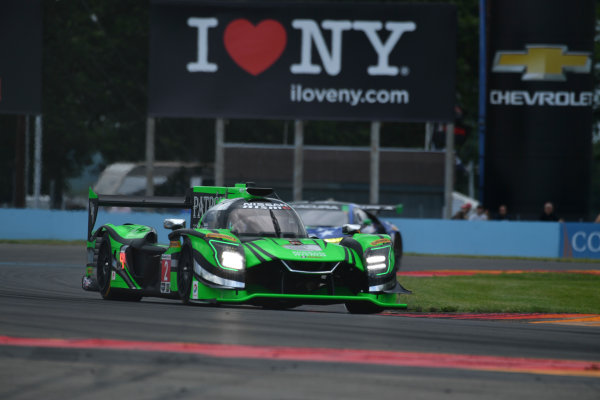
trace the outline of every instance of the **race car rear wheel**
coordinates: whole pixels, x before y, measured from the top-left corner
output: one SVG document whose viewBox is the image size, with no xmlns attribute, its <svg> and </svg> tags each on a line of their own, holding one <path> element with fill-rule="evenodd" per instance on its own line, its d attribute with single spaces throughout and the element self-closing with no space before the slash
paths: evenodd
<svg viewBox="0 0 600 400">
<path fill-rule="evenodd" d="M 110 241 L 110 240 L 107 234 L 102 237 L 97 238 L 97 242 L 100 241 L 97 260 L 97 281 L 100 292 L 103 298 L 107 299 L 111 298 L 110 288 L 112 259 Z"/>
<path fill-rule="evenodd" d="M 353 314 L 373 314 L 382 312 L 384 309 L 370 302 L 359 301 L 361 302 L 351 302 L 345 303 L 345 306 L 348 311 Z"/>
<path fill-rule="evenodd" d="M 179 296 L 184 304 L 188 304 L 190 299 L 190 291 L 192 286 L 193 276 L 193 267 L 194 269 L 192 251 L 190 247 L 187 245 L 182 249 L 178 266 L 177 277 L 177 285 Z"/>
<path fill-rule="evenodd" d="M 97 281 L 99 290 L 103 298 L 109 300 L 137 301 L 141 300 L 142 296 L 124 291 L 121 289 L 115 289 L 111 287 L 112 263 L 112 254 L 109 236 L 106 234 L 102 237 L 96 238 L 97 242 L 100 240 L 97 261 Z"/>
</svg>

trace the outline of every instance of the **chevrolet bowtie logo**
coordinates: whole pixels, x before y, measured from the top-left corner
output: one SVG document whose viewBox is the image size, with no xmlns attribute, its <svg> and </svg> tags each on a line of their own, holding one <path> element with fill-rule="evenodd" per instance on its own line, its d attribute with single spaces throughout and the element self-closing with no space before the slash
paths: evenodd
<svg viewBox="0 0 600 400">
<path fill-rule="evenodd" d="M 522 80 L 539 80 L 562 81 L 566 80 L 565 72 L 584 73 L 590 73 L 591 69 L 591 60 L 590 53 L 582 52 L 568 52 L 567 46 L 537 45 L 528 45 L 526 51 L 517 52 L 505 51 L 498 51 L 495 56 L 492 69 L 493 72 L 508 72 L 523 73 Z"/>
</svg>

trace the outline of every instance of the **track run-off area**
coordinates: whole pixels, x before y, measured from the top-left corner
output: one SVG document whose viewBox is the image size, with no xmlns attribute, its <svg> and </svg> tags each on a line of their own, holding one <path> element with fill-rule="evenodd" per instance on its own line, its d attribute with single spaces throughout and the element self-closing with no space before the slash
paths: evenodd
<svg viewBox="0 0 600 400">
<path fill-rule="evenodd" d="M 559 398 L 600 399 L 600 323 L 598 315 L 568 314 L 486 314 L 387 312 L 376 315 L 350 315 L 343 306 L 306 306 L 284 312 L 251 307 L 185 306 L 177 302 L 148 298 L 136 303 L 101 300 L 100 294 L 81 290 L 80 281 L 86 258 L 84 246 L 0 244 L 0 399 L 60 398 L 88 399 L 124 396 L 139 399 L 191 398 L 204 399 L 280 399 L 369 398 L 396 399 L 401 397 L 427 399 Z M 441 271 L 586 271 L 594 274 L 600 264 L 546 261 L 405 256 L 401 274 Z"/>
</svg>

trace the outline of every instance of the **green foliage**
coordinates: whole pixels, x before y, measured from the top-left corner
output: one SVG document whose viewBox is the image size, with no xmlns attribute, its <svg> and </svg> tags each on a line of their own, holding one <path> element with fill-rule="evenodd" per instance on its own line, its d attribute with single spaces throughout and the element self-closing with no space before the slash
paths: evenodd
<svg viewBox="0 0 600 400">
<path fill-rule="evenodd" d="M 66 187 L 67 178 L 78 175 L 84 165 L 91 163 L 91 155 L 99 150 L 108 162 L 117 160 L 143 157 L 146 107 L 146 92 L 148 33 L 148 4 L 144 2 L 132 2 L 76 1 L 65 2 L 43 1 L 43 86 L 44 138 L 43 145 L 44 179 L 43 192 L 49 192 L 49 182 L 53 181 L 57 190 L 54 206 L 60 202 L 60 194 Z"/>
<path fill-rule="evenodd" d="M 600 313 L 600 276 L 570 273 L 525 273 L 517 274 L 458 276 L 425 278 L 421 277 L 401 277 L 402 285 L 412 290 L 414 294 L 404 298 L 408 305 L 408 309 L 413 311 L 450 312 L 545 312 L 568 313 Z"/>
<path fill-rule="evenodd" d="M 59 204 L 62 191 L 67 189 L 67 179 L 78 175 L 84 166 L 89 165 L 93 154 L 99 152 L 106 164 L 117 161 L 139 161 L 145 157 L 149 26 L 149 1 L 132 1 L 107 2 L 100 0 L 87 0 L 64 2 L 45 0 L 43 4 L 44 47 L 43 72 L 44 141 L 43 156 L 44 168 L 42 192 L 48 193 L 52 181 L 56 187 L 55 206 Z M 211 162 L 214 156 L 214 121 L 191 119 L 158 119 L 156 126 L 156 159 L 203 162 Z M 475 126 L 476 109 L 477 27 L 478 3 L 472 0 L 454 1 L 458 8 L 459 26 L 458 100 L 467 111 L 469 124 Z M 293 121 L 247 120 L 230 120 L 226 129 L 226 137 L 229 142 L 293 143 Z M 369 146 L 369 123 L 309 121 L 305 128 L 307 144 Z M 381 145 L 385 146 L 404 147 L 422 147 L 424 142 L 424 124 L 384 123 L 382 131 Z M 472 143 L 476 135 L 471 135 L 470 141 L 459 150 L 461 157 L 472 157 L 476 148 Z M 0 198 L 7 202 L 10 195 L 7 190 Z M 11 183 L 2 187 L 13 188 Z"/>
</svg>

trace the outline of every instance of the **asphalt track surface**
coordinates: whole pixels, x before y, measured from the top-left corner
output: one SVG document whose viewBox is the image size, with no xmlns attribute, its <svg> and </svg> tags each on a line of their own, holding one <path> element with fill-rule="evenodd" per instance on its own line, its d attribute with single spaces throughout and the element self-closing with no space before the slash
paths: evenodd
<svg viewBox="0 0 600 400">
<path fill-rule="evenodd" d="M 497 321 L 408 318 L 396 315 L 349 315 L 342 306 L 303 307 L 290 311 L 275 311 L 249 307 L 184 306 L 174 301 L 145 299 L 137 303 L 103 301 L 97 293 L 84 292 L 79 288 L 86 253 L 81 246 L 19 245 L 0 244 L 0 341 L 5 340 L 0 346 L 0 399 L 104 399 L 112 397 L 143 399 L 401 399 L 600 399 L 600 383 L 600 328 L 525 323 L 521 321 Z M 450 269 L 557 269 L 598 269 L 598 264 L 432 257 L 404 257 L 403 270 Z M 559 364 L 565 360 L 589 363 L 589 375 L 560 368 L 548 373 L 526 368 L 510 372 L 485 369 L 482 356 L 508 361 L 550 359 Z M 381 362 L 378 356 L 389 357 L 408 354 L 430 360 L 422 366 Z M 17 338 L 40 339 L 38 344 L 15 345 Z M 475 362 L 466 369 L 453 362 L 457 357 Z M 80 339 L 103 339 L 87 341 L 85 346 L 78 345 Z M 335 361 L 335 354 L 350 356 Z"/>
</svg>

